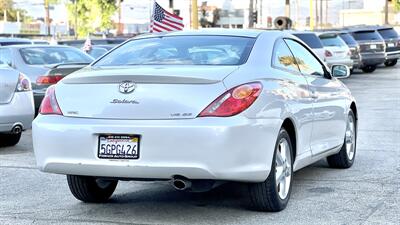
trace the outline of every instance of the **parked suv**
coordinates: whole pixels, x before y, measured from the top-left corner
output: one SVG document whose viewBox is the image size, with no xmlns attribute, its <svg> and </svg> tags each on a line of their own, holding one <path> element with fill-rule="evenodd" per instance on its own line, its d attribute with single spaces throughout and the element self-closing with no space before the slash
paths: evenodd
<svg viewBox="0 0 400 225">
<path fill-rule="evenodd" d="M 376 70 L 377 65 L 381 64 L 385 62 L 385 56 L 386 58 L 385 49 L 386 49 L 384 40 L 381 36 L 375 29 L 366 27 L 358 27 L 354 28 L 347 28 L 349 32 L 354 38 L 358 43 L 360 45 L 361 63 L 362 64 L 360 68 L 364 71 L 362 72 L 370 73 Z"/>
<path fill-rule="evenodd" d="M 316 34 L 317 33 L 306 31 L 301 31 L 303 32 L 296 31 L 294 31 L 290 34 L 292 34 L 300 39 L 310 47 L 317 55 L 322 61 L 325 61 L 326 57 L 325 59 L 326 54 L 325 50 L 321 41 Z"/>
<path fill-rule="evenodd" d="M 342 31 L 338 32 L 337 33 L 344 42 L 346 43 L 350 50 L 351 56 L 350 56 L 353 61 L 353 68 L 360 68 L 362 64 L 361 65 L 361 60 L 360 47 L 356 40 L 354 39 L 352 35 L 351 36 L 348 32 Z M 353 70 L 352 68 L 351 71 Z"/>
<path fill-rule="evenodd" d="M 331 32 L 326 32 L 318 34 L 318 35 L 324 47 L 325 51 L 326 63 L 330 69 L 333 65 L 335 65 L 339 64 L 348 66 L 351 70 L 353 67 L 353 60 L 351 60 L 351 55 L 349 47 L 346 44 L 340 37 L 338 34 Z"/>
<path fill-rule="evenodd" d="M 378 34 L 379 33 L 385 41 L 386 47 L 386 55 L 385 66 L 392 66 L 396 65 L 398 60 L 400 57 L 400 38 L 398 34 L 393 28 L 394 27 L 387 26 L 377 27 Z"/>
</svg>

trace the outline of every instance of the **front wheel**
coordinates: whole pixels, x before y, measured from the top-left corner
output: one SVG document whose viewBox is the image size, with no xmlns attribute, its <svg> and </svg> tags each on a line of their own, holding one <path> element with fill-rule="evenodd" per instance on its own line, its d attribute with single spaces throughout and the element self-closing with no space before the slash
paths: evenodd
<svg viewBox="0 0 400 225">
<path fill-rule="evenodd" d="M 249 184 L 249 193 L 251 202 L 255 210 L 276 212 L 283 210 L 287 206 L 290 196 L 292 184 L 293 171 L 292 167 L 293 163 L 292 156 L 293 153 L 290 138 L 286 130 L 282 128 L 280 132 L 276 143 L 274 155 L 270 173 L 267 179 L 263 182 L 259 183 Z"/>
<path fill-rule="evenodd" d="M 327 157 L 328 164 L 332 167 L 335 168 L 349 168 L 353 165 L 355 158 L 356 150 L 357 130 L 356 119 L 354 113 L 350 111 L 348 116 L 346 130 L 343 145 L 341 149 L 337 154 Z"/>
<path fill-rule="evenodd" d="M 21 133 L 16 133 L 18 134 L 13 133 L 9 133 L 3 134 L 0 133 L 0 147 L 14 146 L 15 145 L 18 143 L 21 137 Z"/>
<path fill-rule="evenodd" d="M 363 72 L 367 73 L 371 73 L 375 71 L 377 67 L 378 66 L 369 65 L 367 66 L 365 66 L 361 68 Z"/>
<path fill-rule="evenodd" d="M 67 179 L 70 190 L 74 197 L 84 202 L 97 203 L 106 201 L 110 198 L 114 191 L 117 185 L 118 181 L 116 180 L 106 180 L 87 176 L 67 175 Z"/>
<path fill-rule="evenodd" d="M 389 60 L 385 61 L 384 65 L 387 67 L 391 67 L 396 65 L 398 60 L 399 59 L 392 59 L 394 60 Z"/>
</svg>

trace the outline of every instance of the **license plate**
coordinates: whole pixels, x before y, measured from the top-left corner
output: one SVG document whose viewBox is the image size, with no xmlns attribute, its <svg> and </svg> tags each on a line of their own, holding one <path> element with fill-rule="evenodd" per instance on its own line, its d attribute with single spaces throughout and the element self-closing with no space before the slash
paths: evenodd
<svg viewBox="0 0 400 225">
<path fill-rule="evenodd" d="M 98 157 L 104 159 L 139 159 L 139 151 L 140 135 L 99 135 L 98 153 Z"/>
<path fill-rule="evenodd" d="M 376 49 L 377 47 L 377 45 L 370 45 L 370 49 Z"/>
<path fill-rule="evenodd" d="M 393 43 L 388 43 L 388 47 L 394 47 L 396 45 Z"/>
</svg>

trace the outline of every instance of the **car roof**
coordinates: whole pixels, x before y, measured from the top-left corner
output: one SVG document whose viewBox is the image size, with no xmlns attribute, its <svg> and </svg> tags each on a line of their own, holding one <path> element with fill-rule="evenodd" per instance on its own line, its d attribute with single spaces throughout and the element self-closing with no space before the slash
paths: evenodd
<svg viewBox="0 0 400 225">
<path fill-rule="evenodd" d="M 250 37 L 254 38 L 260 35 L 261 33 L 266 32 L 280 32 L 282 31 L 270 30 L 272 31 L 267 30 L 255 29 L 234 29 L 214 28 L 207 28 L 198 30 L 179 31 L 164 33 L 149 33 L 141 35 L 134 37 L 134 39 L 137 38 L 153 37 L 166 36 L 199 36 L 206 35 L 227 36 L 233 36 Z"/>
<path fill-rule="evenodd" d="M 50 48 L 54 47 L 59 48 L 73 48 L 70 46 L 62 45 L 58 45 L 40 44 L 23 44 L 19 45 L 14 45 L 4 46 L 0 46 L 0 48 L 11 48 L 15 49 L 30 48 Z"/>
<path fill-rule="evenodd" d="M 0 37 L 0 42 L 31 42 L 31 40 L 30 39 L 22 38 L 12 38 L 4 37 Z"/>
<path fill-rule="evenodd" d="M 376 25 L 375 27 L 371 26 L 351 26 L 349 27 L 344 27 L 343 29 L 348 31 L 349 32 L 356 32 L 371 31 L 376 31 Z"/>
<path fill-rule="evenodd" d="M 313 34 L 317 35 L 315 31 L 307 31 L 309 30 L 304 31 L 290 30 L 286 31 L 289 32 L 291 34 Z"/>
</svg>

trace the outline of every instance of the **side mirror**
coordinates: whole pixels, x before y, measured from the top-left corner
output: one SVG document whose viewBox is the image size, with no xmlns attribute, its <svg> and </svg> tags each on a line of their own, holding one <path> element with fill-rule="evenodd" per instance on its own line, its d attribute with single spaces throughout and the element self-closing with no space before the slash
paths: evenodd
<svg viewBox="0 0 400 225">
<path fill-rule="evenodd" d="M 348 78 L 350 75 L 350 70 L 348 66 L 344 65 L 332 65 L 331 69 L 331 73 L 333 77 L 340 78 Z"/>
</svg>

